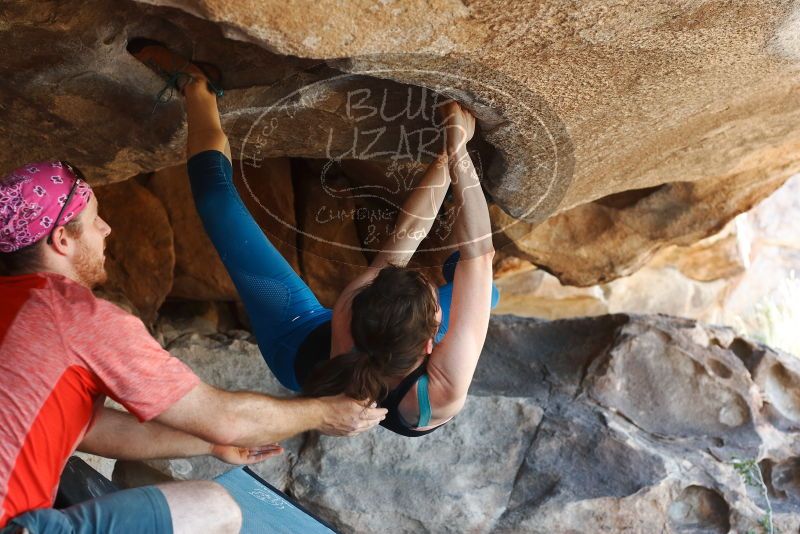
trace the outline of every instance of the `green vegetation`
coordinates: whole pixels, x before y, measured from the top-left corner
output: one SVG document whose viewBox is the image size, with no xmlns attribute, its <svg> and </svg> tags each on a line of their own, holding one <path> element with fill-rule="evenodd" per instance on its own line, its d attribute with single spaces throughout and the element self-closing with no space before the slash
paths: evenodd
<svg viewBox="0 0 800 534">
<path fill-rule="evenodd" d="M 773 513 L 771 504 L 768 493 L 768 489 L 763 478 L 760 468 L 756 460 L 743 460 L 733 459 L 733 465 L 736 470 L 742 477 L 747 485 L 755 487 L 761 491 L 767 506 L 767 512 L 765 516 L 758 521 L 765 534 L 773 534 L 776 532 L 773 525 Z M 746 534 L 756 534 L 756 530 L 750 529 Z"/>
<path fill-rule="evenodd" d="M 755 307 L 755 312 L 746 323 L 741 318 L 737 318 L 737 329 L 746 335 L 773 348 L 777 348 L 800 357 L 800 300 L 800 281 L 793 270 L 788 278 L 783 280 L 778 289 L 770 295 L 762 299 Z"/>
</svg>

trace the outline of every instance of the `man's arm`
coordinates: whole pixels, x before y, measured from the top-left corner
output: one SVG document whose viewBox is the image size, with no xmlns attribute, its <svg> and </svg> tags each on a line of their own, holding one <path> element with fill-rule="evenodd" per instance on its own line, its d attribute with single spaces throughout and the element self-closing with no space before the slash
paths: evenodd
<svg viewBox="0 0 800 534">
<path fill-rule="evenodd" d="M 372 428 L 385 418 L 387 409 L 366 407 L 343 394 L 335 397 L 279 399 L 260 394 L 245 392 L 229 392 L 201 383 L 155 419 L 159 422 L 210 442 L 241 447 L 257 447 L 265 443 L 275 443 L 309 430 L 318 430 L 325 434 L 337 436 L 351 436 Z"/>
<path fill-rule="evenodd" d="M 101 407 L 96 415 L 94 423 L 78 447 L 79 451 L 105 457 L 123 460 L 140 460 L 170 458 L 185 458 L 203 455 L 213 455 L 223 461 L 239 465 L 257 463 L 269 457 L 283 452 L 282 447 L 272 444 L 251 448 L 239 448 L 213 444 L 191 435 L 154 421 L 141 423 L 132 415 L 112 408 Z"/>
</svg>

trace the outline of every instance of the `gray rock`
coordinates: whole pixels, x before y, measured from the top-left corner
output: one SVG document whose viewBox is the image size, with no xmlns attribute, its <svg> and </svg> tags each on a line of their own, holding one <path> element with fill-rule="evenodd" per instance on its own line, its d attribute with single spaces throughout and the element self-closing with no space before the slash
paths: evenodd
<svg viewBox="0 0 800 534">
<path fill-rule="evenodd" d="M 167 346 L 171 353 L 189 365 L 206 383 L 232 391 L 252 391 L 283 397 L 292 395 L 291 391 L 281 386 L 269 370 L 252 338 L 243 338 L 237 335 L 231 337 L 221 334 L 202 336 L 195 334 L 185 334 Z M 147 464 L 177 480 L 208 479 L 228 471 L 232 467 L 212 457 L 198 457 L 198 458 L 154 461 Z M 281 489 L 287 487 L 291 468 L 308 436 L 299 436 L 282 443 L 286 451 L 283 455 L 272 458 L 250 467 L 268 482 Z"/>
<path fill-rule="evenodd" d="M 699 345 L 692 334 L 708 337 L 702 327 L 690 321 L 678 322 L 656 317 L 645 322 L 631 322 L 619 329 L 613 348 L 592 362 L 587 383 L 588 394 L 599 403 L 628 419 L 649 433 L 670 438 L 699 440 L 698 445 L 713 449 L 718 456 L 725 447 L 734 447 L 738 455 L 756 456 L 760 442 L 755 426 L 758 418 L 757 400 L 750 388 L 752 382 L 744 365 L 733 353 L 713 344 Z"/>
<path fill-rule="evenodd" d="M 794 379 L 800 375 L 794 358 L 737 336 L 732 330 L 667 316 L 609 316 L 548 322 L 511 316 L 494 316 L 466 407 L 450 424 L 423 438 L 400 437 L 380 428 L 354 438 L 332 438 L 311 433 L 287 442 L 288 454 L 255 467 L 258 473 L 345 532 L 496 532 L 508 533 L 593 532 L 744 532 L 756 529 L 768 506 L 760 488 L 748 485 L 734 467 L 733 460 L 757 460 L 774 510 L 774 523 L 782 532 L 800 529 L 800 440 L 795 430 Z M 183 334 L 170 343 L 169 349 L 211 383 L 228 389 L 261 391 L 275 395 L 290 394 L 273 379 L 251 337 Z M 207 457 L 149 464 L 176 479 L 211 478 L 228 467 Z"/>
<path fill-rule="evenodd" d="M 379 532 L 391 526 L 391 532 L 487 532 L 500 516 L 510 497 L 518 471 L 541 418 L 541 409 L 527 398 L 496 397 L 470 397 L 464 410 L 454 421 L 438 431 L 421 438 L 409 439 L 382 429 L 351 439 L 339 439 L 322 436 L 312 440 L 292 473 L 292 493 L 321 513 L 326 518 L 352 532 Z"/>
</svg>

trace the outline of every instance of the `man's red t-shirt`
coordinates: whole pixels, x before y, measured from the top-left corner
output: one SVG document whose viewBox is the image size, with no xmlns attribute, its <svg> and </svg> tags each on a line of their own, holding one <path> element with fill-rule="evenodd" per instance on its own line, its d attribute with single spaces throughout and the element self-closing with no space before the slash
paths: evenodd
<svg viewBox="0 0 800 534">
<path fill-rule="evenodd" d="M 29 510 L 52 506 L 62 470 L 89 428 L 94 413 L 108 396 L 120 403 L 142 422 L 156 417 L 199 384 L 199 379 L 187 366 L 164 350 L 150 335 L 140 320 L 111 303 L 94 297 L 90 290 L 60 275 L 49 273 L 0 278 L 0 504 L 0 529 L 12 518 Z"/>
</svg>

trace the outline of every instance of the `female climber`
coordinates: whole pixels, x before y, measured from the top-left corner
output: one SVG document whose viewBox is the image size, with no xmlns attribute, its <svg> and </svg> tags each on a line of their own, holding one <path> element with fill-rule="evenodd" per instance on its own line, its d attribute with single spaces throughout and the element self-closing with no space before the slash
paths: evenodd
<svg viewBox="0 0 800 534">
<path fill-rule="evenodd" d="M 422 436 L 444 425 L 462 409 L 485 340 L 491 308 L 499 298 L 492 282 L 493 245 L 487 204 L 466 146 L 474 132 L 475 118 L 455 101 L 445 105 L 446 148 L 427 169 L 421 181 L 404 201 L 396 226 L 396 239 L 388 241 L 369 266 L 344 289 L 332 309 L 325 308 L 267 238 L 243 204 L 233 184 L 230 145 L 222 129 L 217 107 L 218 79 L 207 64 L 191 63 L 154 41 L 138 39 L 129 43 L 128 50 L 172 84 L 184 96 L 188 122 L 187 165 L 195 205 L 207 232 L 235 284 L 249 316 L 261 352 L 270 369 L 285 387 L 314 397 L 344 393 L 367 404 L 377 403 L 389 410 L 382 426 L 405 436 Z M 419 237 L 429 231 L 449 186 L 460 211 L 452 228 L 459 248 L 445 263 L 443 271 L 447 284 L 437 289 L 419 272 L 405 267 L 419 244 Z"/>
</svg>

